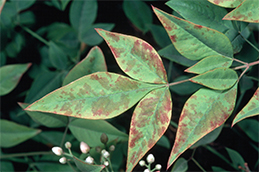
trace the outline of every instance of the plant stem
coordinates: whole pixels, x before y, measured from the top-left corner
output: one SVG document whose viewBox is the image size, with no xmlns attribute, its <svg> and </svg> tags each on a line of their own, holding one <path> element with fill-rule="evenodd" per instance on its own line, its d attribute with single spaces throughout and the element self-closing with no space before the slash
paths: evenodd
<svg viewBox="0 0 259 172">
<path fill-rule="evenodd" d="M 22 29 L 23 29 L 34 37 L 48 46 L 49 46 L 49 42 L 44 39 L 40 36 L 28 28 L 24 26 L 20 25 Z"/>
<path fill-rule="evenodd" d="M 68 127 L 72 119 L 72 118 L 69 117 L 68 122 L 65 129 L 62 139 L 61 144 L 60 142 L 60 146 L 61 148 L 64 143 L 65 139 L 68 129 Z"/>
<path fill-rule="evenodd" d="M 192 160 L 203 172 L 206 172 L 206 170 L 204 170 L 204 169 L 193 157 Z"/>
<path fill-rule="evenodd" d="M 259 64 L 259 60 L 254 62 L 249 63 L 246 65 L 238 66 L 233 69 L 235 70 L 243 68 L 246 68 L 248 64 L 249 67 Z M 236 60 L 237 60 L 237 59 L 236 58 Z"/>
<path fill-rule="evenodd" d="M 259 49 L 255 46 L 241 34 L 240 30 L 239 32 L 240 36 L 249 44 L 258 52 L 259 52 Z"/>
<path fill-rule="evenodd" d="M 171 86 L 179 84 L 186 82 L 188 82 L 190 80 L 188 79 L 180 81 L 179 81 L 168 84 L 168 86 Z"/>
<path fill-rule="evenodd" d="M 54 154 L 50 151 L 46 152 L 35 152 L 23 153 L 19 153 L 4 155 L 0 156 L 0 159 L 3 159 L 17 157 L 29 156 L 40 155 L 49 155 Z"/>
</svg>

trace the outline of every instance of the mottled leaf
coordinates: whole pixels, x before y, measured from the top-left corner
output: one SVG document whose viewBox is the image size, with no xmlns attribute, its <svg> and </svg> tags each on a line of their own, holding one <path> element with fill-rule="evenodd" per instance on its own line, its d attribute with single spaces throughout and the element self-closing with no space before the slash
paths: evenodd
<svg viewBox="0 0 259 172">
<path fill-rule="evenodd" d="M 253 141 L 258 142 L 259 142 L 259 122 L 257 120 L 253 119 L 245 119 L 247 120 L 243 120 L 238 123 L 238 126 L 245 132 L 248 137 L 250 137 Z"/>
<path fill-rule="evenodd" d="M 240 121 L 246 118 L 254 116 L 259 114 L 259 88 L 257 88 L 257 89 L 253 96 L 244 108 L 237 114 L 232 123 L 232 126 L 239 122 Z"/>
<path fill-rule="evenodd" d="M 127 171 L 132 171 L 135 166 L 138 162 L 145 154 L 149 150 L 154 146 L 156 142 L 160 139 L 168 127 L 171 117 L 172 103 L 169 88 L 161 88 L 152 91 L 143 98 L 138 104 L 134 112 L 132 117 L 130 129 L 128 150 L 127 165 Z"/>
<path fill-rule="evenodd" d="M 204 136 L 220 126 L 224 123 L 231 114 L 234 108 L 235 103 L 236 99 L 237 89 L 237 83 L 232 88 L 226 91 L 220 91 L 203 88 L 200 89 L 187 100 L 184 106 L 180 117 L 174 145 L 169 159 L 167 168 L 169 168 L 176 159 L 187 149 Z"/>
<path fill-rule="evenodd" d="M 238 7 L 226 15 L 223 19 L 224 20 L 235 20 L 248 22 L 253 23 L 259 23 L 259 5 L 258 0 L 244 0 Z"/>
<path fill-rule="evenodd" d="M 188 169 L 188 161 L 183 158 L 179 158 L 175 163 L 171 171 L 172 172 L 186 172 Z"/>
<path fill-rule="evenodd" d="M 55 68 L 60 69 L 66 69 L 68 63 L 68 59 L 67 56 L 57 44 L 51 41 L 49 43 L 49 57 L 50 61 Z"/>
<path fill-rule="evenodd" d="M 89 119 L 104 119 L 111 118 L 117 116 L 133 106 L 137 102 L 150 91 L 160 86 L 159 85 L 149 84 L 136 81 L 121 75 L 105 72 L 99 72 L 89 75 L 85 76 L 65 86 L 58 89 L 47 95 L 41 99 L 35 102 L 25 109 L 31 111 L 39 111 L 53 113 L 63 115 Z"/>
<path fill-rule="evenodd" d="M 216 5 L 223 7 L 230 8 L 234 8 L 240 5 L 244 0 L 207 0 L 210 2 Z"/>
<path fill-rule="evenodd" d="M 107 68 L 103 53 L 102 52 L 100 48 L 96 46 L 92 48 L 84 59 L 80 62 L 72 69 L 70 71 L 65 78 L 63 82 L 63 85 L 66 85 L 71 82 L 77 79 L 86 75 L 91 74 L 97 72 L 107 71 Z"/>
<path fill-rule="evenodd" d="M 104 133 L 108 136 L 109 141 L 113 141 L 113 140 L 117 139 L 117 141 L 127 141 L 128 139 L 128 135 L 120 131 L 107 122 L 103 120 L 95 120 L 81 119 L 77 119 L 75 120 L 74 120 L 70 123 L 69 128 L 72 133 L 77 139 L 79 141 L 83 141 L 89 145 L 90 147 L 94 147 L 103 145 L 100 140 L 101 135 Z"/>
<path fill-rule="evenodd" d="M 200 84 L 210 88 L 218 90 L 222 90 L 227 89 L 231 87 L 235 84 L 238 79 L 238 75 L 237 74 L 234 70 L 227 68 L 219 68 L 212 70 L 194 77 L 190 79 L 188 79 L 192 82 Z"/>
<path fill-rule="evenodd" d="M 12 147 L 21 143 L 40 133 L 41 130 L 30 128 L 26 126 L 21 125 L 13 122 L 1 119 L 0 122 L 0 128 L 1 126 L 0 135 L 0 147 L 4 147 L 7 148 Z"/>
<path fill-rule="evenodd" d="M 216 55 L 220 55 L 228 57 L 233 57 L 233 49 L 230 40 L 222 33 L 210 28 L 192 23 L 188 21 L 166 13 L 154 7 L 154 11 L 166 30 L 171 40 L 178 52 L 187 58 L 194 60 L 199 60 L 205 57 Z"/>
<path fill-rule="evenodd" d="M 101 172 L 102 170 L 105 166 L 103 165 L 92 165 L 85 162 L 81 160 L 74 156 L 73 157 L 74 161 L 78 169 L 83 172 Z"/>
<path fill-rule="evenodd" d="M 230 67 L 233 61 L 231 58 L 228 58 L 223 56 L 217 55 L 212 55 L 214 56 L 209 56 L 201 60 L 197 63 L 191 67 L 185 70 L 185 72 L 193 73 L 197 74 L 201 74 L 210 70 L 212 70 L 221 67 L 227 68 Z"/>
<path fill-rule="evenodd" d="M 68 117 L 54 114 L 39 112 L 30 111 L 26 111 L 26 112 L 34 121 L 39 123 L 47 127 L 52 128 L 64 127 L 65 126 L 68 124 Z M 20 107 L 22 107 L 24 110 L 27 106 L 28 107 L 29 104 L 25 103 L 18 103 Z"/>
<path fill-rule="evenodd" d="M 14 64 L 2 66 L 0 69 L 0 96 L 8 94 L 10 92 L 16 87 L 20 80 L 22 76 L 25 72 L 31 65 L 31 63 L 26 63 L 28 64 Z"/>
<path fill-rule="evenodd" d="M 234 166 L 238 169 L 240 165 L 241 166 L 244 168 L 245 168 L 244 163 L 245 165 L 245 162 L 241 155 L 236 151 L 229 148 L 226 148 L 227 151 Z"/>
<path fill-rule="evenodd" d="M 150 29 L 149 28 L 147 25 L 152 23 L 152 11 L 148 5 L 144 2 L 140 0 L 136 0 L 132 1 L 125 0 L 124 2 L 123 0 L 123 9 L 125 14 L 136 27 L 145 33 L 146 32 Z"/>
<path fill-rule="evenodd" d="M 110 32 L 100 29 L 96 29 L 99 34 L 104 38 L 111 50 L 117 62 L 120 67 L 126 74 L 135 79 L 146 82 L 155 83 L 167 83 L 167 79 L 166 72 L 163 65 L 162 61 L 160 57 L 156 51 L 151 45 L 144 41 L 138 38 L 131 36 Z"/>
</svg>

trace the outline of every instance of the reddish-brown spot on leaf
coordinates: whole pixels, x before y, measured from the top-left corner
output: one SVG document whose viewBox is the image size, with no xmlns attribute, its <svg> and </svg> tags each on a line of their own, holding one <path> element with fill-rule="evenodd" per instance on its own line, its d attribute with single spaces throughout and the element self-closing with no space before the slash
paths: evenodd
<svg viewBox="0 0 259 172">
<path fill-rule="evenodd" d="M 196 29 L 200 29 L 204 26 L 199 25 L 195 25 L 194 28 Z"/>
<path fill-rule="evenodd" d="M 109 38 L 110 37 L 117 42 L 120 40 L 120 37 L 117 35 L 111 32 L 106 32 L 106 34 Z"/>
<path fill-rule="evenodd" d="M 170 38 L 172 42 L 176 42 L 177 35 L 176 37 L 176 35 L 172 35 L 171 37 L 170 35 Z"/>
</svg>

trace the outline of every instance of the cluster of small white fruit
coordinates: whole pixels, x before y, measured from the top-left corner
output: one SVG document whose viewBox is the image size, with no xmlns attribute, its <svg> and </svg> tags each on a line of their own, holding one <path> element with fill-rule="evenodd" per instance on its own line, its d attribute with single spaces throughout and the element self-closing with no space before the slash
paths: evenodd
<svg viewBox="0 0 259 172">
<path fill-rule="evenodd" d="M 153 154 L 149 154 L 146 159 L 148 163 L 147 165 L 146 162 L 143 160 L 142 159 L 139 163 L 140 166 L 144 166 L 148 168 L 143 171 L 145 172 L 152 172 L 156 170 L 160 170 L 161 170 L 162 166 L 160 164 L 156 164 L 155 168 L 151 170 L 151 165 L 155 160 L 155 156 L 154 158 Z M 156 171 L 158 172 L 160 171 Z"/>
</svg>

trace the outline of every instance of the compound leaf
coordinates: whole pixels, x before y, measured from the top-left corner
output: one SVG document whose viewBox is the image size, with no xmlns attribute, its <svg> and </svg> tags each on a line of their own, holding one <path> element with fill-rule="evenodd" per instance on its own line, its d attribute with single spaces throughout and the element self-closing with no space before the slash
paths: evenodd
<svg viewBox="0 0 259 172">
<path fill-rule="evenodd" d="M 240 5 L 244 0 L 207 0 L 210 2 L 216 5 L 227 8 L 234 8 Z"/>
<path fill-rule="evenodd" d="M 81 118 L 92 119 L 104 119 L 111 118 L 117 116 L 133 106 L 137 102 L 150 91 L 160 86 L 158 85 L 144 83 L 133 80 L 124 76 L 112 73 L 104 72 L 99 72 L 89 75 L 85 76 L 71 83 L 56 90 L 30 105 L 24 110 L 46 112 L 75 117 Z"/>
<path fill-rule="evenodd" d="M 31 63 L 26 63 L 28 64 L 18 64 L 6 65 L 0 68 L 0 96 L 8 94 L 10 92 L 16 87 L 22 76 L 25 72 L 31 65 Z"/>
<path fill-rule="evenodd" d="M 235 20 L 247 22 L 254 23 L 259 23 L 259 5 L 258 0 L 244 0 L 238 7 L 226 15 L 223 19 L 224 20 Z"/>
<path fill-rule="evenodd" d="M 197 74 L 201 74 L 210 70 L 217 69 L 215 68 L 223 67 L 227 68 L 230 67 L 233 61 L 232 59 L 222 56 L 218 55 L 214 55 L 205 58 L 201 60 L 197 63 L 191 67 L 185 70 L 185 72 L 193 73 Z"/>
<path fill-rule="evenodd" d="M 63 82 L 63 85 L 65 85 L 77 79 L 86 75 L 91 74 L 97 72 L 102 72 L 107 71 L 107 68 L 103 53 L 102 52 L 100 48 L 96 46 L 97 47 L 93 47 L 84 59 L 80 62 L 72 69 L 70 71 L 65 78 Z"/>
<path fill-rule="evenodd" d="M 232 126 L 239 122 L 240 121 L 246 118 L 254 116 L 259 114 L 259 88 L 257 88 L 257 89 L 253 96 L 244 108 L 237 114 L 232 123 Z"/>
<path fill-rule="evenodd" d="M 21 125 L 13 122 L 1 119 L 0 122 L 0 128 L 1 126 L 0 135 L 0 146 L 5 148 L 12 147 L 27 140 L 41 132 L 41 130 L 30 128 L 26 126 Z"/>
<path fill-rule="evenodd" d="M 174 145 L 170 155 L 167 168 L 169 168 L 176 159 L 187 149 L 204 136 L 220 126 L 224 123 L 231 114 L 234 108 L 235 103 L 236 99 L 237 89 L 237 83 L 232 88 L 226 91 L 221 91 L 213 90 L 205 88 L 202 88 L 192 95 L 186 102 L 183 108 L 179 121 L 178 128 Z"/>
<path fill-rule="evenodd" d="M 128 75 L 133 78 L 144 82 L 157 83 L 167 83 L 167 79 L 166 72 L 163 65 L 162 61 L 160 57 L 156 51 L 151 45 L 144 41 L 140 39 L 135 37 L 107 31 L 100 29 L 96 29 L 99 34 L 104 38 L 111 50 L 118 64 L 123 71 Z"/>
<path fill-rule="evenodd" d="M 166 130 L 170 122 L 171 117 L 172 103 L 169 88 L 160 88 L 152 91 L 143 98 L 138 104 L 134 112 L 132 117 L 130 129 L 128 150 L 127 167 L 127 171 L 132 171 L 134 167 L 138 162 L 145 154 L 149 150 L 154 146 L 156 142 L 160 139 Z"/>
<path fill-rule="evenodd" d="M 154 7 L 154 11 L 166 30 L 171 40 L 175 47 L 179 52 L 181 54 L 187 58 L 194 60 L 199 60 L 205 57 L 215 55 L 219 55 L 229 57 L 233 57 L 233 50 L 232 45 L 229 39 L 222 33 L 210 28 L 192 23 L 188 21 L 166 13 Z"/>
<path fill-rule="evenodd" d="M 192 82 L 200 84 L 210 88 L 218 90 L 222 90 L 227 89 L 233 86 L 236 82 L 238 78 L 237 74 L 234 70 L 227 68 L 218 68 L 213 70 L 212 70 L 194 77 L 190 79 L 188 79 Z"/>
</svg>

